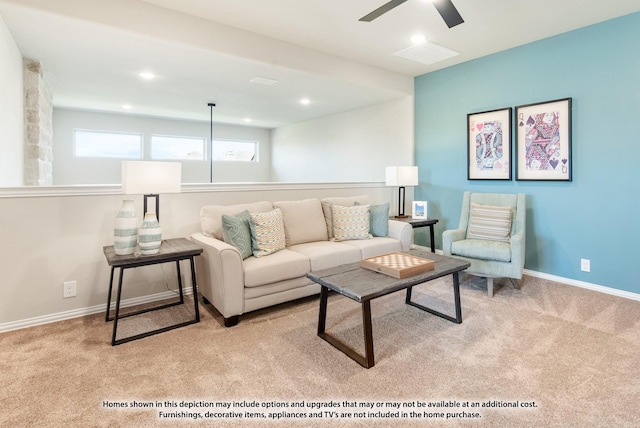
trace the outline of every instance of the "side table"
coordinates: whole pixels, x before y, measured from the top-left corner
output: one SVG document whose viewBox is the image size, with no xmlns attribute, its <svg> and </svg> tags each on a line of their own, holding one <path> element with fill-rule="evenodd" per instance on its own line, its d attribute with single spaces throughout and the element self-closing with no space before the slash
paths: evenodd
<svg viewBox="0 0 640 428">
<path fill-rule="evenodd" d="M 432 218 L 424 219 L 414 219 L 410 217 L 402 218 L 397 218 L 392 216 L 388 218 L 392 220 L 400 221 L 411 224 L 412 228 L 426 227 L 427 225 L 430 229 L 430 248 L 432 253 L 436 253 L 435 252 L 434 225 L 440 220 Z"/>
<path fill-rule="evenodd" d="M 113 320 L 112 346 L 174 329 L 199 322 L 200 318 L 197 294 L 197 289 L 194 258 L 202 253 L 202 249 L 185 238 L 163 240 L 159 252 L 152 255 L 141 255 L 136 253 L 129 255 L 116 255 L 113 246 L 105 246 L 103 249 L 107 262 L 111 266 L 111 270 L 106 315 L 106 322 Z M 176 266 L 180 299 L 179 302 L 171 303 L 120 315 L 120 307 L 123 282 L 123 274 L 125 269 L 170 262 L 175 262 Z M 190 262 L 195 318 L 184 322 L 116 340 L 117 328 L 119 319 L 166 308 L 184 303 L 184 299 L 180 266 L 180 260 L 189 260 Z M 115 314 L 110 318 L 110 311 L 115 268 L 120 268 L 116 299 Z"/>
</svg>

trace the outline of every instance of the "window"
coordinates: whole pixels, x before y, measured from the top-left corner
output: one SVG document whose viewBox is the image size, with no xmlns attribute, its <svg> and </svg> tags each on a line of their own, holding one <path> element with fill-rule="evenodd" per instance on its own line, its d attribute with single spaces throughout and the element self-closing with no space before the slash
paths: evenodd
<svg viewBox="0 0 640 428">
<path fill-rule="evenodd" d="M 100 157 L 117 158 L 138 159 L 142 159 L 142 135 L 133 133 L 107 132 L 100 131 L 74 130 L 74 155 L 77 157 Z"/>
<path fill-rule="evenodd" d="M 254 141 L 222 140 L 213 140 L 213 160 L 218 161 L 233 161 L 256 162 L 258 161 L 257 151 L 258 143 Z"/>
<path fill-rule="evenodd" d="M 205 145 L 206 139 L 198 137 L 187 137 L 169 136 L 151 135 L 151 158 L 158 160 L 205 160 Z"/>
</svg>

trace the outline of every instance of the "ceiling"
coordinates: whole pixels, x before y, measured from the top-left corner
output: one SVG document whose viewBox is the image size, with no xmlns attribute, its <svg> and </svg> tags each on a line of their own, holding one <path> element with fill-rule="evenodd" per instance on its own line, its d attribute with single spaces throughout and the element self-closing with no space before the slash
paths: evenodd
<svg viewBox="0 0 640 428">
<path fill-rule="evenodd" d="M 368 24 L 357 20 L 388 0 L 101 0 L 0 0 L 0 14 L 23 56 L 41 61 L 52 91 L 54 106 L 209 121 L 209 103 L 215 103 L 214 118 L 216 122 L 245 124 L 244 119 L 251 118 L 250 125 L 270 128 L 309 120 L 411 95 L 413 91 L 413 77 L 588 25 L 640 11 L 640 2 L 625 0 L 538 0 L 530 2 L 507 0 L 452 0 L 466 22 L 449 30 L 429 0 L 410 0 Z M 429 65 L 403 58 L 393 54 L 411 46 L 411 35 L 422 33 L 428 41 L 458 52 L 457 56 Z M 157 77 L 150 82 L 138 77 L 140 71 L 152 71 Z M 255 77 L 276 80 L 273 86 L 250 82 Z M 310 104 L 303 106 L 298 101 L 303 97 L 309 98 Z M 123 104 L 131 105 L 131 110 L 123 111 Z"/>
</svg>

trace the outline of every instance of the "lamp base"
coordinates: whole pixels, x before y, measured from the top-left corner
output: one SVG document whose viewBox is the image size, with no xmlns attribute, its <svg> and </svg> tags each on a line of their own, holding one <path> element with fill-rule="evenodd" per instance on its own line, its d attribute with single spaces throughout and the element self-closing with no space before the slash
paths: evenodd
<svg viewBox="0 0 640 428">
<path fill-rule="evenodd" d="M 409 216 L 407 215 L 396 215 L 395 218 L 409 218 Z"/>
</svg>

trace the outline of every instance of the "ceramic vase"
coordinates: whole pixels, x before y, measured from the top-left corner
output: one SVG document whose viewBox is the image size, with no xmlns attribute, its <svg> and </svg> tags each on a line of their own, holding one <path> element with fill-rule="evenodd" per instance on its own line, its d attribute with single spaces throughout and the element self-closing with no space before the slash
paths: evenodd
<svg viewBox="0 0 640 428">
<path fill-rule="evenodd" d="M 132 200 L 124 200 L 122 207 L 116 217 L 114 227 L 114 250 L 117 255 L 128 255 L 133 254 L 136 246 L 138 235 L 138 221 L 135 214 L 134 201 Z"/>
<path fill-rule="evenodd" d="M 138 236 L 140 251 L 141 255 L 149 255 L 158 253 L 160 248 L 162 239 L 161 232 L 161 228 L 154 212 L 146 212 L 142 224 L 139 229 L 139 236 Z"/>
</svg>

